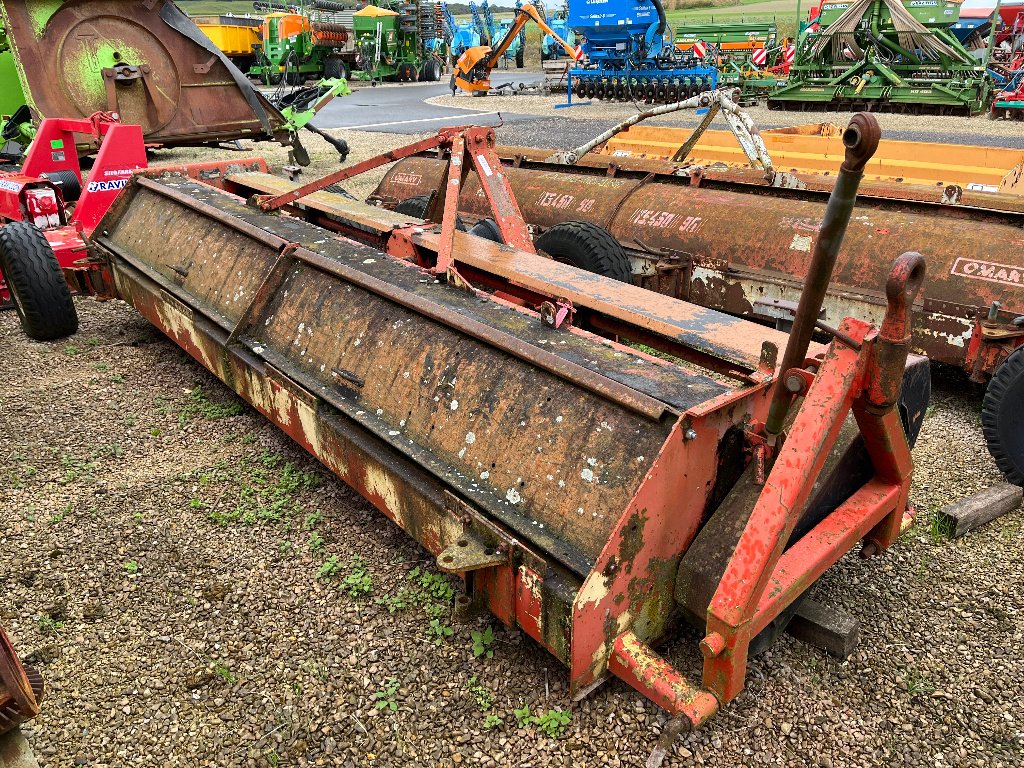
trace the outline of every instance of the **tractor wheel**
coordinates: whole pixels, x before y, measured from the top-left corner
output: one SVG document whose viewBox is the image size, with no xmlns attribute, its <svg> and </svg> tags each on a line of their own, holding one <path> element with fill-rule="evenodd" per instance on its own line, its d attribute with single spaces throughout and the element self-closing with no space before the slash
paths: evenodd
<svg viewBox="0 0 1024 768">
<path fill-rule="evenodd" d="M 515 63 L 517 68 L 520 69 L 524 68 L 525 64 L 525 48 L 521 45 L 519 49 L 515 55 Z"/>
<path fill-rule="evenodd" d="M 1024 409 L 1020 408 L 1024 400 L 1024 348 L 1018 348 L 1001 363 L 987 386 L 982 406 L 982 429 L 990 452 L 999 468 L 1011 483 L 1024 486 Z"/>
<path fill-rule="evenodd" d="M 39 341 L 58 339 L 76 333 L 78 326 L 77 312 L 62 270 L 53 251 L 40 229 L 26 222 L 15 221 L 0 228 L 0 265 L 22 326 L 28 336 Z"/>
<path fill-rule="evenodd" d="M 267 72 L 263 76 L 263 80 L 265 85 L 279 85 L 282 79 L 282 74 L 279 72 L 275 73 Z"/>
<path fill-rule="evenodd" d="M 394 207 L 394 212 L 404 215 L 412 216 L 420 219 L 424 219 L 430 199 L 430 195 L 418 195 L 404 199 Z M 457 216 L 456 223 L 456 228 L 460 231 L 466 231 L 466 226 L 461 216 Z"/>
<path fill-rule="evenodd" d="M 589 222 L 571 221 L 554 225 L 535 240 L 536 249 L 549 255 L 556 261 L 574 266 L 580 269 L 627 283 L 632 283 L 632 264 L 621 245 L 606 229 Z"/>
<path fill-rule="evenodd" d="M 348 80 L 349 73 L 344 60 L 335 57 L 327 58 L 324 64 L 324 77 L 331 79 L 337 79 Z"/>
</svg>

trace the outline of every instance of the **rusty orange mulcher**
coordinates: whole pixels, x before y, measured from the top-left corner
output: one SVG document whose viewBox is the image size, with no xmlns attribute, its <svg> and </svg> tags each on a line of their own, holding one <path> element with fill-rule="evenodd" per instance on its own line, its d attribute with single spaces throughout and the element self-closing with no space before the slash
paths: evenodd
<svg viewBox="0 0 1024 768">
<path fill-rule="evenodd" d="M 494 132 L 484 128 L 447 129 L 438 136 L 302 186 L 260 172 L 230 175 L 224 191 L 186 178 L 135 177 L 89 239 L 91 258 L 114 279 L 112 290 L 433 553 L 440 569 L 464 577 L 468 596 L 510 626 L 520 627 L 567 666 L 573 694 L 581 696 L 614 674 L 688 724 L 699 725 L 742 691 L 749 654 L 780 629 L 814 580 L 863 539 L 865 556 L 891 546 L 904 523 L 911 472 L 910 445 L 927 403 L 927 362 L 908 357 L 910 304 L 924 274 L 918 254 L 899 256 L 885 290 L 889 305 L 880 328 L 852 318 L 831 329 L 816 321 L 839 243 L 852 210 L 861 171 L 879 136 L 871 117 L 857 115 L 846 132 L 847 156 L 815 247 L 814 262 L 791 335 L 570 267 L 536 254 L 493 148 Z M 446 180 L 426 216 L 450 210 L 438 224 L 375 208 L 322 189 L 354 174 L 431 147 L 443 149 L 448 161 Z M 507 246 L 458 231 L 454 202 L 471 167 L 475 169 Z M 653 648 L 674 636 L 681 616 L 703 631 L 704 678 L 690 679 L 671 667 Z M 833 336 L 827 346 L 811 342 L 814 329 Z"/>
</svg>

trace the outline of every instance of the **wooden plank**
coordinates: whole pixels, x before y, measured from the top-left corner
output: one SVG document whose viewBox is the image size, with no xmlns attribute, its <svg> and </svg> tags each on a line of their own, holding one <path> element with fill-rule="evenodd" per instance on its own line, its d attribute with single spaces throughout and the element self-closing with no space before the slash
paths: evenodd
<svg viewBox="0 0 1024 768">
<path fill-rule="evenodd" d="M 999 483 L 969 497 L 948 505 L 937 513 L 938 524 L 941 531 L 951 539 L 959 538 L 969 531 L 1019 508 L 1021 504 L 1024 491 L 1020 486 L 1007 483 Z"/>
<path fill-rule="evenodd" d="M 859 641 L 859 620 L 837 609 L 825 606 L 811 599 L 804 599 L 786 629 L 787 633 L 801 641 L 822 649 L 835 658 L 845 659 L 853 652 Z"/>
</svg>

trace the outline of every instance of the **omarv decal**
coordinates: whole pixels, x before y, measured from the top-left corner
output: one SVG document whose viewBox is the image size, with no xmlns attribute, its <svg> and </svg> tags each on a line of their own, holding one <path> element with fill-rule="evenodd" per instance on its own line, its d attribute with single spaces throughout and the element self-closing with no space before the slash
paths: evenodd
<svg viewBox="0 0 1024 768">
<path fill-rule="evenodd" d="M 957 258 L 952 267 L 951 274 L 965 277 L 1014 286 L 1024 285 L 1024 268 L 1020 267 L 963 258 Z"/>
</svg>

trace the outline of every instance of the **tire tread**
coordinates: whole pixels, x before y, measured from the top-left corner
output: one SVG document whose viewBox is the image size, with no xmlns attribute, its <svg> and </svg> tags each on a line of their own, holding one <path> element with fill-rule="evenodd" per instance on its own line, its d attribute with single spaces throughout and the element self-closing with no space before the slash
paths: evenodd
<svg viewBox="0 0 1024 768">
<path fill-rule="evenodd" d="M 622 282 L 632 283 L 632 265 L 622 246 L 606 229 L 590 222 L 580 221 L 561 222 L 546 231 L 535 240 L 536 249 L 553 255 L 566 247 L 581 247 L 588 255 L 588 264 L 573 263 L 579 268 Z"/>
<path fill-rule="evenodd" d="M 988 448 L 998 467 L 1012 484 L 1024 485 L 1024 435 L 1007 421 L 1011 411 L 1018 411 L 1022 404 L 1018 398 L 1024 393 L 1024 346 L 1011 353 L 1000 365 L 988 385 L 983 400 L 981 417 L 982 429 Z"/>
<path fill-rule="evenodd" d="M 76 333 L 78 326 L 78 317 L 71 293 L 57 259 L 42 232 L 30 223 L 16 221 L 0 227 L 0 265 L 12 294 L 16 294 L 22 310 L 22 324 L 27 335 L 36 340 L 43 341 L 61 338 Z"/>
</svg>

